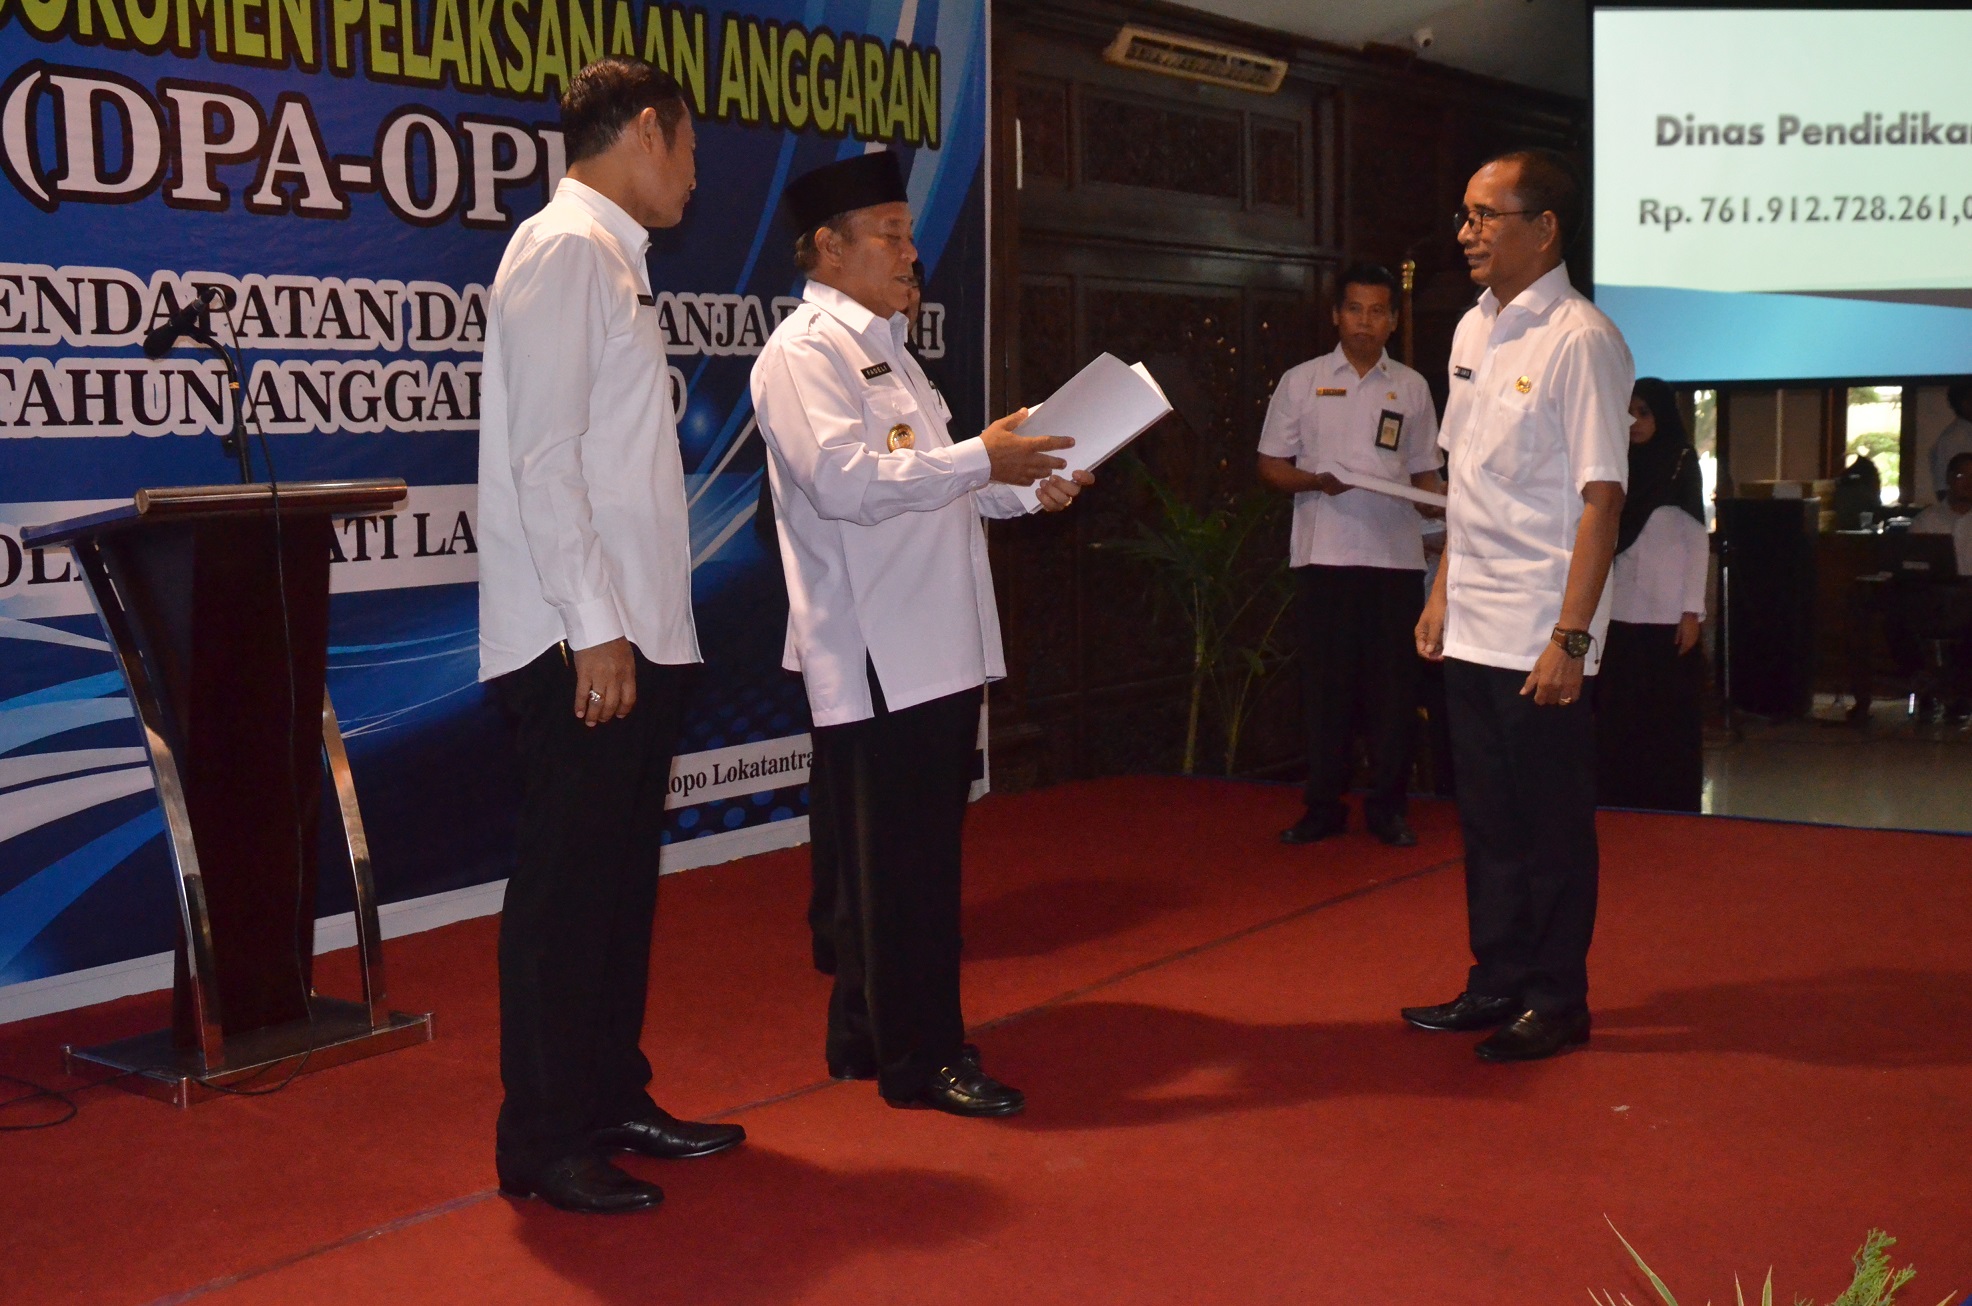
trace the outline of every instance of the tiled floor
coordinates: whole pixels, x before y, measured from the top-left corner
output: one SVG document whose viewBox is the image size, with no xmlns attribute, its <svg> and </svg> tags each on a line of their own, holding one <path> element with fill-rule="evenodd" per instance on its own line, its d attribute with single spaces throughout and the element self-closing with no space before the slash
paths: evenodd
<svg viewBox="0 0 1972 1306">
<path fill-rule="evenodd" d="M 1910 719 L 1904 701 L 1878 701 L 1866 729 L 1842 722 L 1838 705 L 1823 697 L 1810 719 L 1772 723 L 1743 717 L 1736 732 L 1709 729 L 1706 742 L 1704 811 L 1714 814 L 1818 822 L 1863 827 L 1972 832 L 1972 728 L 1943 723 L 1919 724 Z"/>
</svg>

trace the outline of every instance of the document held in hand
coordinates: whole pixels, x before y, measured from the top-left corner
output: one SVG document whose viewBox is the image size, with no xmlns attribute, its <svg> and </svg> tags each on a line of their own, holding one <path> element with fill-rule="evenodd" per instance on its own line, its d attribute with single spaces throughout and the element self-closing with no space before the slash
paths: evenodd
<svg viewBox="0 0 1972 1306">
<path fill-rule="evenodd" d="M 1173 409 L 1158 385 L 1141 363 L 1128 366 L 1112 355 L 1103 352 L 1041 404 L 1034 405 L 1018 430 L 1021 435 L 1069 437 L 1076 445 L 1057 453 L 1068 465 L 1055 474 L 1065 477 L 1074 470 L 1093 470 Z M 1030 512 L 1039 508 L 1037 486 L 1015 488 Z"/>
<path fill-rule="evenodd" d="M 1416 503 L 1443 508 L 1448 505 L 1447 495 L 1419 489 L 1412 485 L 1349 471 L 1339 471 L 1334 474 L 1343 483 L 1356 488 L 1384 494 Z"/>
</svg>

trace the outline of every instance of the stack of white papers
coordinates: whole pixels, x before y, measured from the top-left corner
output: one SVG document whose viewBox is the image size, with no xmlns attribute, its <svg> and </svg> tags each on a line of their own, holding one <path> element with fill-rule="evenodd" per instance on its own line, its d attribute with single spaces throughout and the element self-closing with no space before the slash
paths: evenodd
<svg viewBox="0 0 1972 1306">
<path fill-rule="evenodd" d="M 1096 468 L 1173 410 L 1161 389 L 1143 364 L 1127 365 L 1106 352 L 1092 361 L 1044 402 L 1033 406 L 1018 431 L 1021 435 L 1066 437 L 1075 440 L 1075 446 L 1057 453 L 1068 465 L 1056 473 L 1065 479 L 1072 471 Z M 1030 512 L 1039 508 L 1037 486 L 1015 488 Z"/>
</svg>

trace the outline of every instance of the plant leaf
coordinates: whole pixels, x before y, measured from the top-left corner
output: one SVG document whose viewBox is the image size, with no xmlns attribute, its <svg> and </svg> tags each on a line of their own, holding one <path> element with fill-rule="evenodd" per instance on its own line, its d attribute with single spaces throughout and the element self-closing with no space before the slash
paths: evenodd
<svg viewBox="0 0 1972 1306">
<path fill-rule="evenodd" d="M 1675 1298 L 1661 1279 L 1647 1264 L 1623 1236 L 1606 1214 L 1605 1220 L 1638 1266 L 1645 1274 L 1667 1306 L 1679 1306 Z"/>
</svg>

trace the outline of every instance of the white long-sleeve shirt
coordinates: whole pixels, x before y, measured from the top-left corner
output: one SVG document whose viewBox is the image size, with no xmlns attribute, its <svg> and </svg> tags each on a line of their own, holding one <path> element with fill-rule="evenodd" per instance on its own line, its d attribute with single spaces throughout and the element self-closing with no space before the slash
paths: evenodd
<svg viewBox="0 0 1972 1306">
<path fill-rule="evenodd" d="M 1444 654 L 1470 663 L 1524 671 L 1533 669 L 1558 622 L 1587 483 L 1628 483 L 1628 405 L 1635 378 L 1632 355 L 1614 323 L 1571 286 L 1565 266 L 1556 266 L 1504 306 L 1489 288 L 1456 327 L 1449 363 L 1450 389 L 1439 441 L 1449 456 L 1446 569 L 1447 605 Z M 1612 599 L 1606 586 L 1589 630 L 1595 638 L 1584 671 L 1596 675 Z"/>
<path fill-rule="evenodd" d="M 579 650 L 625 636 L 649 659 L 663 665 L 700 661 L 692 610 L 688 516 L 667 365 L 646 263 L 649 234 L 617 204 L 572 178 L 564 178 L 547 207 L 521 224 L 507 248 L 491 291 L 479 456 L 480 679 L 488 680 L 525 665 L 560 640 Z"/>
<path fill-rule="evenodd" d="M 1608 585 L 1611 591 L 1611 619 L 1625 623 L 1675 625 L 1686 612 L 1704 618 L 1709 559 L 1709 537 L 1702 523 L 1676 505 L 1662 505 L 1652 512 L 1632 546 L 1615 556 Z"/>
<path fill-rule="evenodd" d="M 865 663 L 873 664 L 888 707 L 900 710 L 981 685 L 1006 674 L 982 516 L 1020 517 L 1027 509 L 1008 487 L 991 484 L 989 455 L 979 437 L 954 442 L 948 431 L 949 410 L 904 346 L 905 317 L 880 318 L 832 287 L 810 282 L 803 301 L 775 330 L 751 371 L 752 400 L 769 455 L 768 468 L 791 609 L 783 665 L 802 674 L 816 726 L 845 724 L 874 716 Z M 891 435 L 908 426 L 911 441 L 893 449 Z"/>
</svg>

